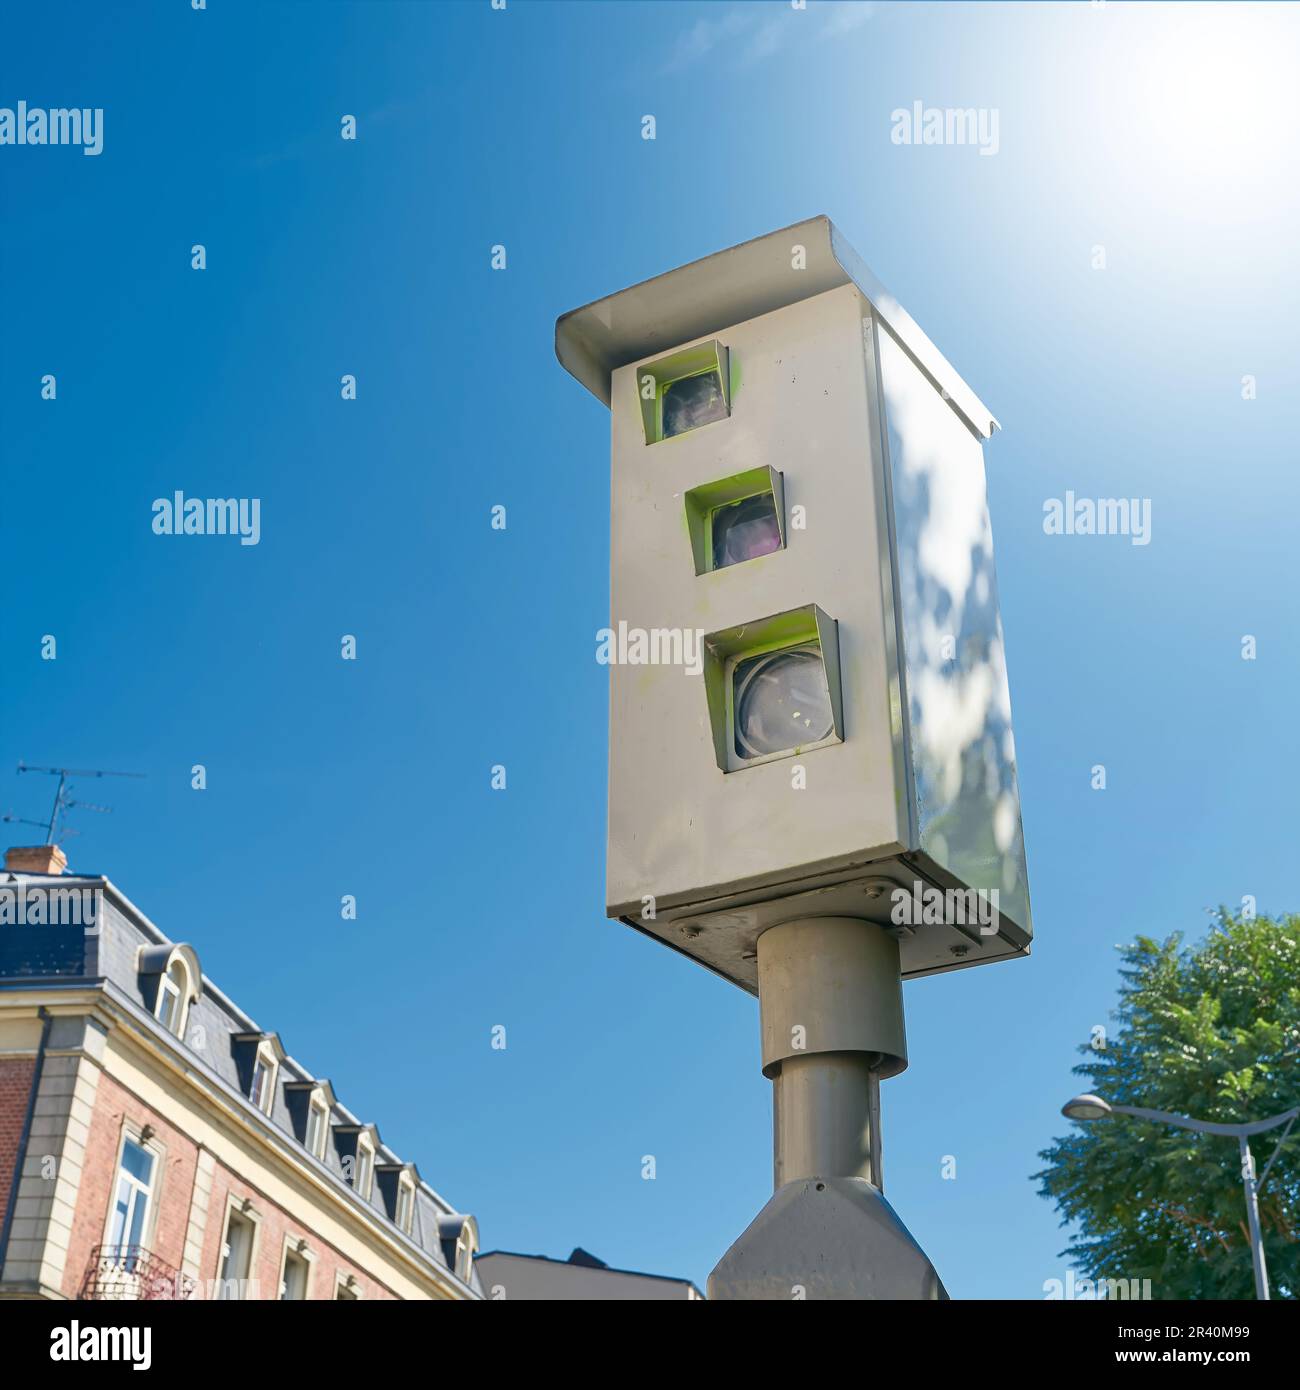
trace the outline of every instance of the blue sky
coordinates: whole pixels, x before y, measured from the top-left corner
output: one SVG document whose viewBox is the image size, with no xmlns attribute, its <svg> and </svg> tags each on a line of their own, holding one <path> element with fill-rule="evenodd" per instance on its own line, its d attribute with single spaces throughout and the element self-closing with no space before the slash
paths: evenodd
<svg viewBox="0 0 1300 1390">
<path fill-rule="evenodd" d="M 485 1246 L 564 1256 L 577 1243 L 621 1266 L 704 1279 L 770 1192 L 769 1084 L 759 1074 L 756 1001 L 602 915 L 607 671 L 593 657 L 607 613 L 608 414 L 554 363 L 553 320 L 577 304 L 813 213 L 827 212 L 1003 423 L 986 453 L 1037 937 L 1031 959 L 906 986 L 911 1069 L 884 1087 L 887 1192 L 956 1297 L 1036 1298 L 1064 1269 L 1057 1218 L 1028 1180 L 1071 1092 L 1075 1049 L 1113 1005 L 1118 941 L 1208 926 L 1207 909 L 1254 895 L 1261 911 L 1295 909 L 1296 573 L 1300 186 L 1293 177 L 1288 72 L 1300 40 L 1300 13 L 1286 6 L 621 4 L 319 4 L 27 5 L 10 17 L 0 64 L 0 105 L 103 107 L 104 151 L 0 146 L 0 430 L 6 639 L 0 726 L 0 807 L 39 816 L 51 787 L 13 771 L 18 760 L 145 771 L 149 780 L 81 787 L 114 814 L 77 817 L 72 868 L 107 873 L 170 935 L 194 943 L 209 974 L 449 1198 L 479 1215 Z M 150 504 L 174 493 L 261 498 L 261 543 L 155 536 Z M 1151 498 L 1152 541 L 1044 534 L 1043 504 L 1065 495 Z M 892 144 L 891 112 L 915 103 L 998 111 L 999 149 Z"/>
</svg>

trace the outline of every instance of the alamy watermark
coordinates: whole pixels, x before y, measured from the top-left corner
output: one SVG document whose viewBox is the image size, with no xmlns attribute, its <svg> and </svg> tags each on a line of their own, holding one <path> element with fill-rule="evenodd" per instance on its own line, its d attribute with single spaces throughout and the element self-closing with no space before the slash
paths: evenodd
<svg viewBox="0 0 1300 1390">
<path fill-rule="evenodd" d="M 1049 535 L 1128 535 L 1133 545 L 1142 546 L 1149 544 L 1151 537 L 1152 505 L 1150 498 L 1077 498 L 1072 491 L 1066 491 L 1064 499 L 1050 498 L 1043 503 L 1043 531 Z"/>
<path fill-rule="evenodd" d="M 1152 1283 L 1150 1279 L 1076 1278 L 1073 1270 L 1067 1270 L 1066 1279 L 1050 1278 L 1043 1283 L 1044 1301 L 1065 1300 L 1094 1301 L 1148 1301 L 1152 1299 Z"/>
<path fill-rule="evenodd" d="M 16 108 L 0 107 L 0 145 L 80 145 L 85 156 L 98 156 L 103 150 L 104 125 L 102 108 L 48 108 L 31 107 L 24 101 L 18 101 Z"/>
<path fill-rule="evenodd" d="M 999 915 L 999 890 L 955 889 L 942 889 L 917 881 L 909 888 L 898 887 L 892 890 L 890 920 L 893 925 L 912 927 L 926 925 L 977 926 L 981 935 L 996 935 Z"/>
<path fill-rule="evenodd" d="M 0 887 L 0 926 L 75 926 L 81 928 L 89 935 L 97 934 L 102 920 L 102 890 L 98 889 L 36 886 L 21 883 Z"/>
<path fill-rule="evenodd" d="M 180 489 L 170 498 L 158 498 L 152 504 L 153 517 L 152 530 L 159 535 L 238 535 L 242 546 L 256 546 L 260 539 L 260 498 L 186 498 Z"/>
<path fill-rule="evenodd" d="M 603 628 L 597 632 L 596 662 L 602 665 L 667 665 L 680 666 L 686 674 L 698 676 L 703 671 L 704 629 L 663 628 L 649 629 L 631 626 L 620 620 L 617 629 Z"/>
<path fill-rule="evenodd" d="M 133 1370 L 147 1370 L 152 1366 L 151 1343 L 151 1328 L 147 1326 L 103 1326 L 92 1324 L 83 1326 L 75 1319 L 67 1325 L 56 1326 L 51 1330 L 49 1356 L 52 1361 L 112 1362 L 131 1362 Z"/>
<path fill-rule="evenodd" d="M 919 99 L 909 108 L 898 108 L 891 112 L 891 142 L 896 145 L 971 145 L 977 147 L 981 156 L 996 155 L 1000 148 L 999 125 L 999 110 L 995 108 L 926 107 Z"/>
</svg>

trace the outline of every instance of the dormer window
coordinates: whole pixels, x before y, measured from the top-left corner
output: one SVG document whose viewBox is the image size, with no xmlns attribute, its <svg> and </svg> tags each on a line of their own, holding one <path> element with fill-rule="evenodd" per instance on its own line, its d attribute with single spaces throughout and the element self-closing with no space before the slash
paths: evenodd
<svg viewBox="0 0 1300 1390">
<path fill-rule="evenodd" d="M 383 1162 L 375 1164 L 376 1184 L 379 1189 L 384 1209 L 389 1218 L 402 1233 L 408 1235 L 412 1232 L 416 1208 L 416 1197 L 420 1181 L 415 1165 L 410 1163 Z"/>
<path fill-rule="evenodd" d="M 291 1123 L 295 1134 L 314 1158 L 323 1161 L 326 1153 L 327 1141 L 331 1133 L 331 1119 L 336 1102 L 330 1083 L 322 1079 L 286 1080 L 282 1088 Z"/>
<path fill-rule="evenodd" d="M 232 1052 L 238 1073 L 240 1088 L 251 1104 L 264 1115 L 271 1115 L 280 1066 L 286 1054 L 277 1034 L 257 1031 L 233 1035 L 231 1044 Z"/>
<path fill-rule="evenodd" d="M 154 1017 L 164 1029 L 178 1037 L 184 1038 L 190 1005 L 201 995 L 202 977 L 196 954 L 188 945 L 166 945 L 142 947 L 137 961 L 146 1001 L 151 1003 Z M 152 987 L 153 998 L 148 997 Z"/>
<path fill-rule="evenodd" d="M 472 1280 L 473 1263 L 478 1247 L 478 1234 L 476 1222 L 472 1216 L 454 1213 L 441 1215 L 438 1219 L 438 1233 L 444 1257 L 448 1265 L 459 1278 L 468 1283 Z"/>
</svg>

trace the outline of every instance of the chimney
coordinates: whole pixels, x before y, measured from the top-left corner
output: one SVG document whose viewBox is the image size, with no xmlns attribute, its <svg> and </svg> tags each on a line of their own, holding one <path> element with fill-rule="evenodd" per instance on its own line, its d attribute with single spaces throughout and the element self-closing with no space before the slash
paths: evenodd
<svg viewBox="0 0 1300 1390">
<path fill-rule="evenodd" d="M 62 874 L 67 868 L 67 857 L 58 845 L 42 845 L 27 847 L 11 847 L 5 853 L 5 868 L 11 872 L 54 875 Z"/>
</svg>

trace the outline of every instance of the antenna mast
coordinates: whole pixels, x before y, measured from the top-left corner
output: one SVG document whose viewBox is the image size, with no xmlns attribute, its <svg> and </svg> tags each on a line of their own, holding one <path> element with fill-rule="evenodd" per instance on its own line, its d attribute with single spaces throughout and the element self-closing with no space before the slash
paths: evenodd
<svg viewBox="0 0 1300 1390">
<path fill-rule="evenodd" d="M 64 836 L 75 832 L 66 829 L 66 812 L 73 808 L 108 814 L 113 808 L 76 799 L 71 795 L 73 788 L 70 779 L 74 777 L 120 777 L 143 778 L 146 774 L 95 769 L 81 769 L 28 765 L 20 761 L 17 767 L 18 773 L 31 772 L 54 776 L 59 779 L 48 822 L 30 820 L 9 813 L 0 818 L 6 822 L 38 825 L 46 830 L 46 845 L 53 845 Z"/>
</svg>

